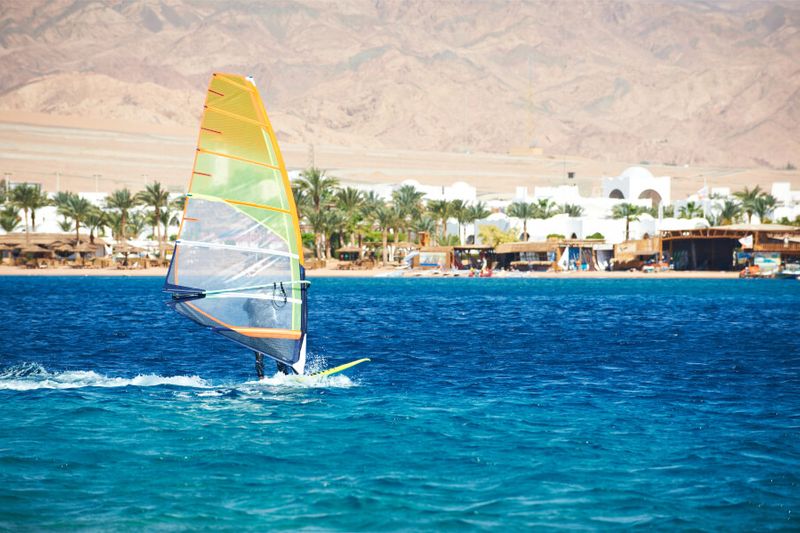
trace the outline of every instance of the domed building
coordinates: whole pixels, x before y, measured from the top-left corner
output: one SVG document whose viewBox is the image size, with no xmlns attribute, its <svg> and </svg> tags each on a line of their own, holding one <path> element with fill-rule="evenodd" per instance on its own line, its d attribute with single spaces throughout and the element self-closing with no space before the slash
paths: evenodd
<svg viewBox="0 0 800 533">
<path fill-rule="evenodd" d="M 671 180 L 670 176 L 654 177 L 648 169 L 637 166 L 627 168 L 617 177 L 603 177 L 603 196 L 607 198 L 628 200 L 651 199 L 653 207 L 662 204 L 667 205 L 671 203 Z"/>
</svg>

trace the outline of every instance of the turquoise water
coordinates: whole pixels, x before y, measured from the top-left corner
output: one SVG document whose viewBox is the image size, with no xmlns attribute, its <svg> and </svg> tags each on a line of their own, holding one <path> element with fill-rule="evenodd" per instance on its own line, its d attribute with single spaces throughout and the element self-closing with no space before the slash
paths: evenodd
<svg viewBox="0 0 800 533">
<path fill-rule="evenodd" d="M 0 529 L 221 529 L 429 530 L 562 528 L 582 530 L 634 528 L 724 530 L 800 530 L 800 283 L 795 281 L 605 280 L 313 280 L 310 296 L 310 351 L 318 367 L 367 356 L 374 360 L 344 375 L 302 387 L 277 378 L 255 383 L 252 356 L 168 310 L 157 278 L 0 278 Z"/>
</svg>

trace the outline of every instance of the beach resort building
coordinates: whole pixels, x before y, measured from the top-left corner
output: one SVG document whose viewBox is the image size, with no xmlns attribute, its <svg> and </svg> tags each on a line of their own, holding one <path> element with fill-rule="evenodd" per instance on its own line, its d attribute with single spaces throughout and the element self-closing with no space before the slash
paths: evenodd
<svg viewBox="0 0 800 533">
<path fill-rule="evenodd" d="M 626 168 L 618 177 L 604 177 L 602 185 L 603 189 L 603 196 L 607 198 L 622 199 L 630 202 L 634 200 L 645 199 L 651 200 L 653 207 L 662 204 L 667 205 L 671 204 L 671 178 L 668 176 L 654 177 L 648 169 L 638 166 Z"/>
<path fill-rule="evenodd" d="M 762 272 L 767 273 L 778 270 L 783 264 L 800 262 L 800 228 L 775 224 L 737 224 L 725 226 L 699 228 L 691 230 L 663 230 L 654 236 L 615 245 L 615 262 L 617 268 L 638 268 L 647 260 L 663 260 L 671 264 L 675 270 L 735 270 L 750 266 L 758 266 Z"/>
</svg>

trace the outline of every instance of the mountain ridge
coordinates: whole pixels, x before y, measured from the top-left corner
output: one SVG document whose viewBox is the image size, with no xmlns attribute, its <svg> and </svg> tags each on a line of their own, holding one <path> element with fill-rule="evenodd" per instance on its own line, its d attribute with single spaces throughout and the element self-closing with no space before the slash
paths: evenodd
<svg viewBox="0 0 800 533">
<path fill-rule="evenodd" d="M 194 127 L 202 110 L 203 90 L 212 71 L 242 72 L 255 76 L 282 140 L 295 143 L 359 144 L 365 146 L 504 153 L 534 144 L 549 153 L 572 153 L 583 157 L 682 164 L 760 165 L 781 168 L 800 152 L 800 6 L 790 2 L 514 2 L 345 1 L 334 4 L 289 0 L 262 5 L 245 2 L 196 3 L 172 0 L 89 2 L 79 0 L 35 1 L 0 5 L 0 65 L 8 75 L 0 80 L 0 109 Z"/>
</svg>

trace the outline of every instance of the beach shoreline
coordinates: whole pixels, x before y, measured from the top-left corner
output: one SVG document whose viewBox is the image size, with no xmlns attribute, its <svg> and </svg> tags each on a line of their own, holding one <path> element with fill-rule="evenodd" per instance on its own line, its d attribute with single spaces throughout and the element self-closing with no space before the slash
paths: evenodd
<svg viewBox="0 0 800 533">
<path fill-rule="evenodd" d="M 491 278 L 483 279 L 560 279 L 564 280 L 575 279 L 738 279 L 738 271 L 671 271 L 646 273 L 639 271 L 569 271 L 567 272 L 498 272 Z M 94 268 L 80 269 L 65 267 L 41 269 L 27 269 L 0 264 L 0 276 L 32 277 L 51 276 L 92 277 L 166 277 L 167 267 L 141 269 Z M 306 270 L 306 278 L 370 278 L 393 277 L 408 279 L 465 278 L 469 275 L 463 271 L 456 275 L 452 272 L 438 273 L 428 270 L 399 271 L 392 268 L 377 268 L 370 270 L 342 270 L 331 268 Z"/>
</svg>

